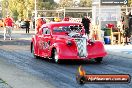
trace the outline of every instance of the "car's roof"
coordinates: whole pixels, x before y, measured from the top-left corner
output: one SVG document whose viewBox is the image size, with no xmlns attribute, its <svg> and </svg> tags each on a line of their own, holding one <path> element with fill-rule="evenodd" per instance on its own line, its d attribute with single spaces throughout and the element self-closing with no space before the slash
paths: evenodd
<svg viewBox="0 0 132 88">
<path fill-rule="evenodd" d="M 71 22 L 64 21 L 60 22 L 52 22 L 44 24 L 42 27 L 50 26 L 63 25 L 81 25 L 81 23 L 77 22 Z"/>
<path fill-rule="evenodd" d="M 64 21 L 60 22 L 51 22 L 47 24 L 81 24 L 78 22 L 71 22 L 67 21 Z"/>
</svg>

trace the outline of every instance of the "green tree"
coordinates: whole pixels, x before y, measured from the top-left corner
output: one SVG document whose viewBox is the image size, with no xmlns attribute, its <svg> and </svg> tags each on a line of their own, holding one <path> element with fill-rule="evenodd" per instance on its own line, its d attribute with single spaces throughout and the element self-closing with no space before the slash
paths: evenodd
<svg viewBox="0 0 132 88">
<path fill-rule="evenodd" d="M 37 3 L 37 10 L 52 10 L 57 8 L 57 4 L 53 1 L 55 0 L 38 0 Z M 43 12 L 38 12 L 38 14 L 41 14 L 39 15 L 44 14 L 47 16 L 52 16 L 54 12 L 47 12 L 49 13 Z M 38 2 L 39 2 L 39 3 L 38 4 Z"/>
<path fill-rule="evenodd" d="M 80 0 L 79 6 L 82 7 L 91 7 L 92 5 L 92 0 Z"/>
<path fill-rule="evenodd" d="M 57 5 L 54 1 L 55 0 L 38 0 L 37 3 L 37 9 L 43 10 L 44 8 L 46 10 L 55 9 Z"/>
<path fill-rule="evenodd" d="M 73 0 L 60 0 L 59 7 L 72 7 L 73 5 Z"/>
<path fill-rule="evenodd" d="M 2 13 L 4 14 L 1 14 L 5 17 L 6 14 L 9 14 L 13 16 L 14 18 L 15 16 L 15 19 L 19 18 L 23 18 L 21 19 L 28 17 L 26 16 L 31 16 L 33 11 L 34 11 L 34 7 L 35 5 L 34 0 L 2 0 L 2 6 L 3 8 Z M 38 10 L 49 9 L 53 9 L 57 7 L 57 4 L 53 1 L 55 0 L 37 0 L 37 4 L 36 2 L 37 8 Z M 8 4 L 9 5 L 6 4 L 7 2 Z"/>
<path fill-rule="evenodd" d="M 7 1 L 11 3 L 8 4 L 8 10 L 11 15 L 12 15 L 15 20 L 17 20 L 17 16 L 19 15 L 17 11 L 17 2 L 16 4 L 15 0 L 9 0 Z M 10 9 L 9 10 L 9 8 L 10 8 Z"/>
<path fill-rule="evenodd" d="M 132 0 L 128 0 L 128 6 L 132 6 Z"/>
<path fill-rule="evenodd" d="M 2 16 L 5 17 L 7 13 L 8 6 L 6 0 L 3 0 L 2 3 Z"/>
</svg>

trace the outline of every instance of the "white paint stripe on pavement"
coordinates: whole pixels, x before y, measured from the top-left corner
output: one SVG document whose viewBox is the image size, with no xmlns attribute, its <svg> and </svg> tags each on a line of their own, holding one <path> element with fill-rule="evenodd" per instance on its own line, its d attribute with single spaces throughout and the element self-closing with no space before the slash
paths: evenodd
<svg viewBox="0 0 132 88">
<path fill-rule="evenodd" d="M 18 40 L 31 40 L 31 38 L 15 38 Z"/>
</svg>

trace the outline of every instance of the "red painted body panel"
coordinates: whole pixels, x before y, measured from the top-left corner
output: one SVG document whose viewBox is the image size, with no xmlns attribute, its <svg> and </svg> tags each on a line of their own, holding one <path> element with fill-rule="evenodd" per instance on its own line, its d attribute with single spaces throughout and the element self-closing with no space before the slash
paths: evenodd
<svg viewBox="0 0 132 88">
<path fill-rule="evenodd" d="M 76 25 L 80 25 L 80 23 L 76 23 L 64 22 L 57 22 L 59 23 L 54 23 L 44 24 L 41 28 L 40 32 L 33 37 L 31 42 L 33 43 L 34 48 L 35 52 L 34 50 L 35 55 L 42 57 L 49 57 L 49 58 L 51 57 L 51 53 L 53 48 L 56 48 L 59 58 L 60 59 L 90 59 L 94 58 L 103 57 L 107 55 L 106 51 L 105 51 L 103 43 L 99 41 L 95 41 L 94 43 L 88 43 L 86 48 L 87 48 L 88 55 L 86 57 L 82 57 L 82 58 L 78 56 L 78 51 L 77 46 L 75 42 L 75 38 L 72 38 L 68 36 L 65 32 L 58 33 L 54 33 L 53 31 L 53 27 L 62 26 Z M 51 33 L 49 34 L 44 35 L 42 29 L 45 27 L 49 28 L 49 29 Z M 69 41 L 73 44 L 71 46 L 67 45 L 67 41 Z M 83 32 L 82 33 L 83 35 Z"/>
<path fill-rule="evenodd" d="M 89 45 L 88 48 L 89 56 L 87 57 L 92 58 L 103 57 L 107 55 L 107 51 L 106 53 L 103 43 L 99 41 L 96 41 L 93 45 Z"/>
<path fill-rule="evenodd" d="M 76 45 L 70 46 L 71 47 L 64 45 L 66 44 L 62 45 L 64 44 L 61 44 L 56 47 L 58 47 L 57 51 L 58 50 L 60 60 L 61 59 L 91 59 L 99 57 L 103 57 L 107 55 L 107 54 L 102 43 L 102 42 L 97 41 L 92 45 L 88 45 L 87 47 L 88 55 L 89 56 L 85 57 L 82 58 L 78 56 L 77 51 Z"/>
</svg>

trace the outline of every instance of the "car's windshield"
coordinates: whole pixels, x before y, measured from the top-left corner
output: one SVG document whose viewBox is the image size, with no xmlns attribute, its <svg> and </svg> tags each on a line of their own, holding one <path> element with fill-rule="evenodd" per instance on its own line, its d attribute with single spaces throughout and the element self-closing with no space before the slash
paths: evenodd
<svg viewBox="0 0 132 88">
<path fill-rule="evenodd" d="M 82 30 L 82 26 L 80 25 L 71 25 L 69 26 L 61 26 L 55 27 L 53 28 L 53 32 L 69 32 L 73 31 L 80 32 Z"/>
<path fill-rule="evenodd" d="M 65 32 L 70 31 L 70 28 L 67 26 L 62 26 L 58 27 L 54 27 L 53 30 L 55 32 Z"/>
</svg>

